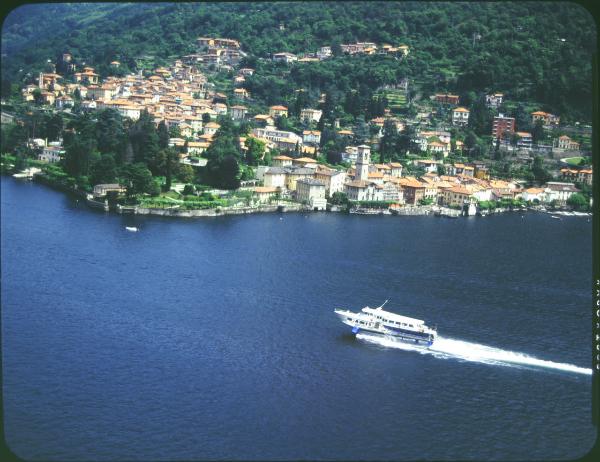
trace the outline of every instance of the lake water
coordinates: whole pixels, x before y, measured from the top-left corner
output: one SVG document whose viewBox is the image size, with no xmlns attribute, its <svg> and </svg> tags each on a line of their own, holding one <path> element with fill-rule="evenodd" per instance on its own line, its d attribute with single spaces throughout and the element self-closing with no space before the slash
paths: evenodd
<svg viewBox="0 0 600 462">
<path fill-rule="evenodd" d="M 583 455 L 592 447 L 596 431 L 591 422 L 591 225 L 586 218 L 566 217 L 561 221 L 536 213 L 452 220 L 432 217 L 376 217 L 333 214 L 271 214 L 186 220 L 103 214 L 49 188 L 1 177 L 2 331 L 4 426 L 8 447 L 27 460 L 338 459 L 343 460 L 464 459 L 566 459 Z M 380 304 L 390 298 L 386 309 L 437 324 L 440 337 L 432 350 L 414 350 L 365 335 L 355 338 L 333 313 L 335 307 L 354 309 Z M 124 226 L 139 226 L 139 233 L 127 232 Z"/>
</svg>

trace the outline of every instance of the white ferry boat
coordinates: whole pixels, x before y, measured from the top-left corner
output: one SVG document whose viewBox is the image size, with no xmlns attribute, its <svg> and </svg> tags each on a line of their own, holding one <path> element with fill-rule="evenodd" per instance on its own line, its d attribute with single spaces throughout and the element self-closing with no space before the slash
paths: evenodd
<svg viewBox="0 0 600 462">
<path fill-rule="evenodd" d="M 364 307 L 360 312 L 356 313 L 347 310 L 335 309 L 335 313 L 339 316 L 343 323 L 352 327 L 352 332 L 355 334 L 362 330 L 395 337 L 400 340 L 418 344 L 432 345 L 437 335 L 437 329 L 426 326 L 424 321 L 396 314 L 382 309 L 387 302 L 387 299 L 381 306 L 376 308 Z"/>
</svg>

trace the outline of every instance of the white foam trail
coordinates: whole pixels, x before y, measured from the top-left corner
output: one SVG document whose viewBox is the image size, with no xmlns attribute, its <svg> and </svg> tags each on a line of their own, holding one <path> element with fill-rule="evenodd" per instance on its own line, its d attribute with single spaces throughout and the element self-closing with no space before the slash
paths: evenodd
<svg viewBox="0 0 600 462">
<path fill-rule="evenodd" d="M 462 341 L 438 336 L 430 348 L 415 345 L 397 340 L 392 337 L 358 333 L 355 338 L 386 347 L 418 352 L 422 354 L 430 354 L 439 358 L 453 358 L 482 363 L 508 366 L 515 365 L 540 367 L 588 375 L 592 375 L 592 369 L 579 367 L 571 364 L 554 362 L 540 359 L 521 353 L 504 350 L 480 344 Z"/>
</svg>

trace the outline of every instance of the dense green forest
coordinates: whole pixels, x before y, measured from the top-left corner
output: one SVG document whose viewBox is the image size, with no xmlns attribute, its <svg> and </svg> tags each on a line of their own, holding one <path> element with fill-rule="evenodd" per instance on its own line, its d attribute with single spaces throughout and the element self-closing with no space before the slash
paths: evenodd
<svg viewBox="0 0 600 462">
<path fill-rule="evenodd" d="M 364 56 L 351 62 L 343 58 L 295 66 L 291 72 L 268 70 L 266 80 L 250 79 L 254 92 L 269 88 L 273 90 L 268 102 L 289 98 L 291 86 L 308 88 L 314 92 L 338 90 L 342 93 L 355 90 L 367 97 L 380 85 L 408 76 L 415 97 L 445 90 L 463 94 L 468 91 L 502 91 L 509 99 L 539 102 L 543 109 L 560 114 L 563 120 L 591 120 L 592 90 L 592 55 L 596 48 L 596 33 L 593 17 L 582 6 L 567 2 L 483 2 L 479 3 L 355 2 L 274 2 L 262 3 L 35 4 L 18 7 L 5 18 L 2 31 L 2 90 L 5 95 L 14 83 L 21 85 L 41 70 L 48 59 L 55 60 L 60 53 L 68 50 L 79 61 L 96 66 L 102 72 L 115 57 L 129 70 L 135 70 L 141 56 L 150 56 L 154 64 L 166 63 L 169 59 L 195 51 L 195 37 L 217 35 L 240 40 L 243 48 L 249 55 L 247 64 L 264 67 L 260 60 L 275 52 L 314 52 L 321 46 L 358 41 L 409 45 L 411 52 L 403 61 Z"/>
</svg>

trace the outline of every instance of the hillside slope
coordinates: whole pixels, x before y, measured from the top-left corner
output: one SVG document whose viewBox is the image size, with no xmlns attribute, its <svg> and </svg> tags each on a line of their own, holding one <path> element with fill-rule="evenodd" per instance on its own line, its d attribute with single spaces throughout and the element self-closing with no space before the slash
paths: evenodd
<svg viewBox="0 0 600 462">
<path fill-rule="evenodd" d="M 245 51 L 256 57 L 267 57 L 272 53 L 281 51 L 302 52 L 316 51 L 320 46 L 359 40 L 396 44 L 405 43 L 411 47 L 410 58 L 401 71 L 414 82 L 454 91 L 487 90 L 504 91 L 515 97 L 543 102 L 551 110 L 589 119 L 591 112 L 591 58 L 596 46 L 596 32 L 593 19 L 585 9 L 573 3 L 511 2 L 469 3 L 363 2 L 281 3 L 88 4 L 39 4 L 20 7 L 6 16 L 2 32 L 2 78 L 22 83 L 24 74 L 38 71 L 46 61 L 67 50 L 81 61 L 98 66 L 117 58 L 133 70 L 140 55 L 151 55 L 157 64 L 172 57 L 194 51 L 195 37 L 216 35 L 239 39 Z"/>
</svg>

